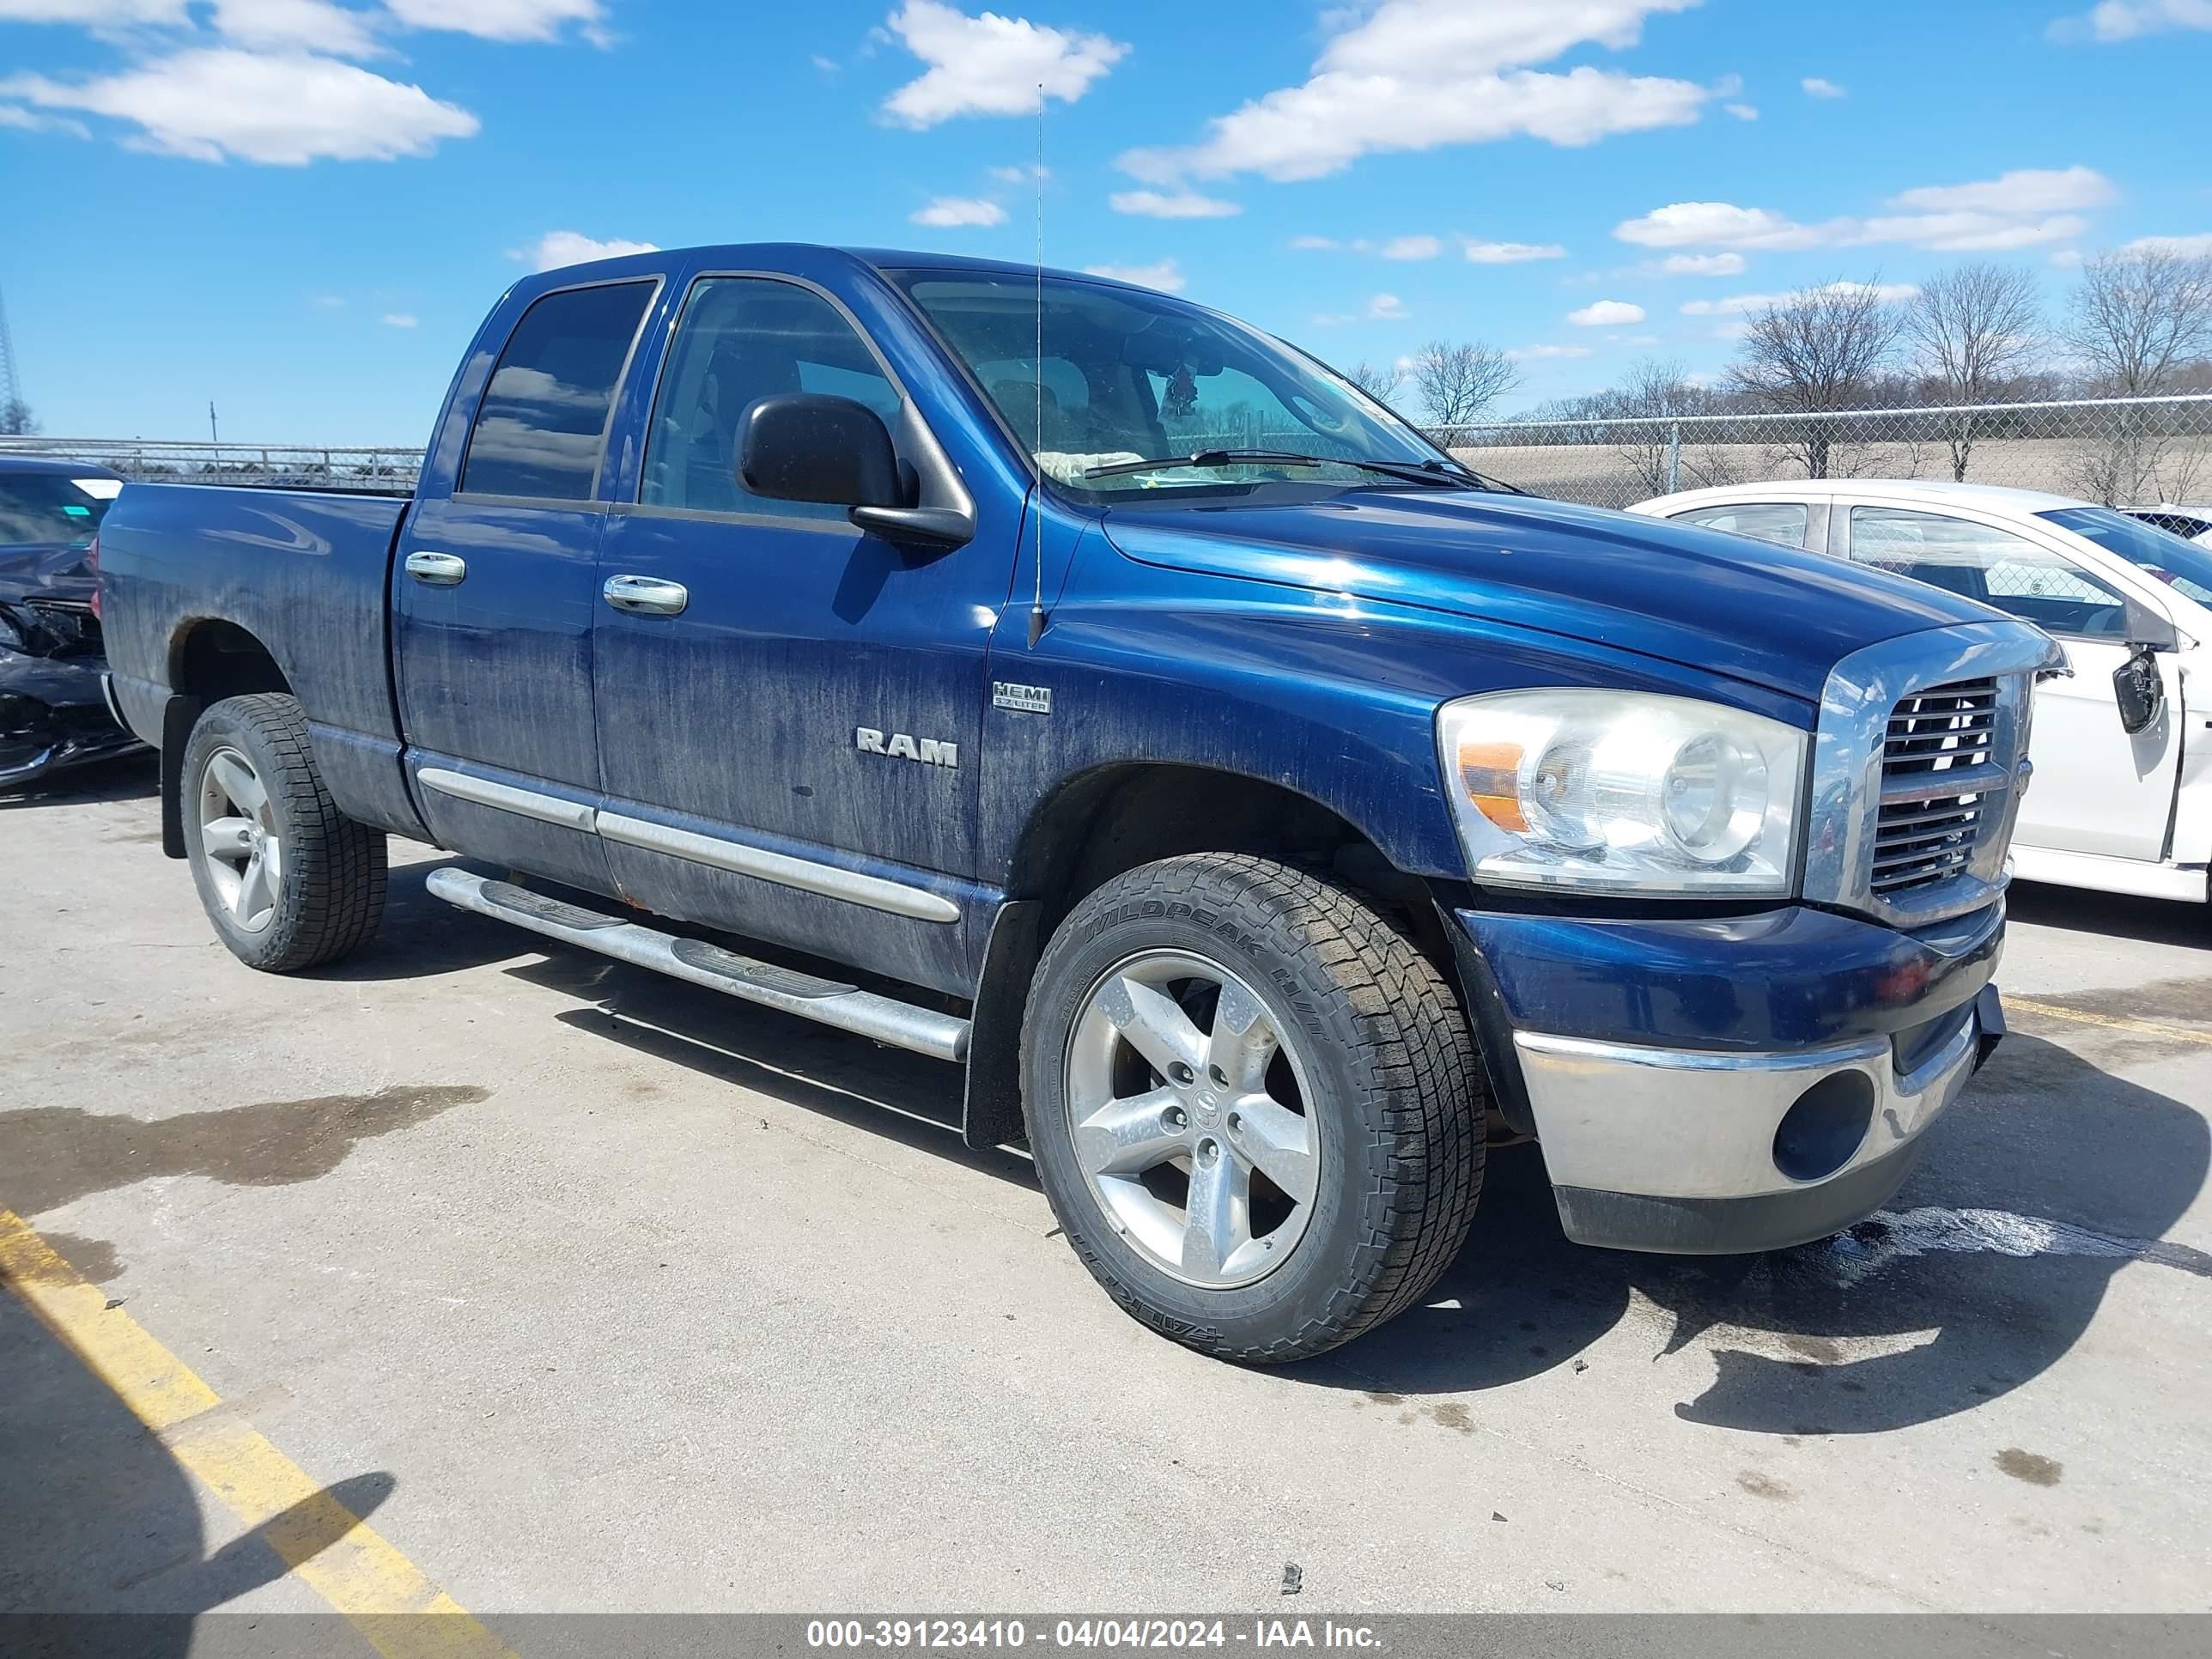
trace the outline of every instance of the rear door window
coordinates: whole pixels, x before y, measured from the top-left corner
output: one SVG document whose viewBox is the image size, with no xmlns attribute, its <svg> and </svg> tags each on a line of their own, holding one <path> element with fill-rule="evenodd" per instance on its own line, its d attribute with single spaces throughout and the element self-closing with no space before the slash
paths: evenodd
<svg viewBox="0 0 2212 1659">
<path fill-rule="evenodd" d="M 1735 533 L 1789 547 L 1802 549 L 1808 545 L 1808 507 L 1803 503 L 1737 503 L 1698 507 L 1673 515 L 1673 521 Z"/>
<path fill-rule="evenodd" d="M 655 284 L 647 280 L 560 291 L 543 296 L 527 309 L 506 344 L 482 400 L 460 476 L 459 493 L 557 501 L 587 501 L 593 492 L 616 389 Z"/>
</svg>

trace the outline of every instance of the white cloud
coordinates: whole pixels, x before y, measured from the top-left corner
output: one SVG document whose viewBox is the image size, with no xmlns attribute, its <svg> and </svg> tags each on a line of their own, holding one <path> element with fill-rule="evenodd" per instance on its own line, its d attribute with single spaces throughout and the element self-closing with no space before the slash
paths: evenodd
<svg viewBox="0 0 2212 1659">
<path fill-rule="evenodd" d="M 1000 182 L 1009 184 L 1024 184 L 1051 177 L 1050 168 L 1040 163 L 1030 163 L 1017 166 L 995 166 L 987 169 L 989 177 Z"/>
<path fill-rule="evenodd" d="M 2083 257 L 2078 249 L 2068 248 L 2056 251 L 2050 255 L 2050 263 L 2053 265 L 2063 269 L 2078 268 L 2082 263 Z"/>
<path fill-rule="evenodd" d="M 139 25 L 180 25 L 188 21 L 185 0 L 0 0 L 0 21 L 74 25 L 90 27 L 112 28 Z"/>
<path fill-rule="evenodd" d="M 1400 261 L 1418 261 L 1435 258 L 1441 253 L 1443 244 L 1439 237 L 1425 234 L 1411 234 L 1395 237 L 1384 243 L 1379 251 L 1383 258 Z"/>
<path fill-rule="evenodd" d="M 1484 264 L 1506 264 L 1564 258 L 1567 250 L 1557 244 L 1535 245 L 1510 241 L 1503 242 L 1470 240 L 1464 244 L 1464 255 L 1468 262 Z"/>
<path fill-rule="evenodd" d="M 1524 362 L 1583 357 L 1592 355 L 1591 349 L 1585 346 L 1545 343 L 1530 345 L 1508 350 L 1505 355 L 1510 361 Z"/>
<path fill-rule="evenodd" d="M 403 330 L 411 330 L 418 327 L 418 319 L 413 313 L 385 313 L 380 319 L 383 325 Z"/>
<path fill-rule="evenodd" d="M 1567 314 L 1565 320 L 1575 326 L 1623 326 L 1644 322 L 1647 313 L 1643 307 L 1636 304 L 1613 300 L 1601 300 Z"/>
<path fill-rule="evenodd" d="M 1385 0 L 1369 15 L 1346 9 L 1329 15 L 1340 27 L 1301 84 L 1277 89 L 1208 123 L 1206 135 L 1191 147 L 1129 150 L 1117 164 L 1135 176 L 1153 183 L 1255 172 L 1278 180 L 1312 179 L 1335 173 L 1371 152 L 1416 151 L 1528 135 L 1564 146 L 1589 144 L 1609 135 L 1692 123 L 1711 94 L 1692 82 L 1579 66 L 1562 74 L 1533 68 L 1586 44 L 1619 50 L 1636 44 L 1647 15 L 1686 9 L 1698 0 L 1487 0 L 1478 7 L 1456 0 Z"/>
<path fill-rule="evenodd" d="M 213 27 L 228 40 L 251 48 L 308 51 L 349 58 L 370 57 L 387 50 L 371 34 L 371 15 L 329 3 L 329 0 L 215 0 L 212 16 Z M 9 0 L 0 0 L 1 10 Z"/>
<path fill-rule="evenodd" d="M 598 260 L 657 251 L 657 244 L 618 239 L 599 240 L 569 229 L 550 231 L 530 248 L 514 251 L 509 257 L 530 261 L 534 270 L 544 270 Z"/>
<path fill-rule="evenodd" d="M 2177 30 L 2212 30 L 2212 0 L 2104 0 L 2085 15 L 2059 19 L 2048 31 L 2055 40 L 2075 40 L 2086 38 L 2106 43 L 2126 40 L 2144 35 Z"/>
<path fill-rule="evenodd" d="M 0 104 L 0 127 L 32 131 L 58 131 L 88 139 L 90 136 L 88 129 L 82 123 L 70 118 L 42 114 L 12 105 Z"/>
<path fill-rule="evenodd" d="M 333 310 L 343 308 L 347 302 L 342 295 L 316 295 L 311 302 L 319 309 Z"/>
<path fill-rule="evenodd" d="M 1756 106 L 1742 102 L 1729 102 L 1723 106 L 1727 113 L 1740 121 L 1749 122 L 1756 121 L 1759 117 L 1759 112 Z"/>
<path fill-rule="evenodd" d="M 1680 307 L 1680 315 L 1697 317 L 1749 314 L 1783 303 L 1795 296 L 1788 294 L 1754 293 L 1687 302 Z M 1921 291 L 1916 285 L 1906 283 L 1873 284 L 1847 281 L 1840 281 L 1814 286 L 1812 292 L 1868 294 L 1886 304 L 1911 300 Z"/>
<path fill-rule="evenodd" d="M 2136 239 L 2124 245 L 2121 251 L 2127 253 L 2160 252 L 2188 258 L 2212 255 L 2212 233 L 2189 235 L 2170 236 L 2151 236 Z M 2074 262 L 2078 264 L 2080 256 L 2076 254 Z M 2055 263 L 2058 256 L 2053 255 Z"/>
<path fill-rule="evenodd" d="M 317 159 L 380 160 L 428 155 L 444 139 L 471 137 L 481 125 L 466 109 L 433 99 L 418 86 L 389 80 L 351 64 L 301 52 L 258 53 L 225 47 L 196 49 L 145 61 L 125 71 L 73 83 L 27 75 L 0 82 L 0 93 L 45 108 L 79 111 L 135 124 L 141 130 L 131 146 L 210 162 L 235 158 L 272 165 L 304 165 Z"/>
<path fill-rule="evenodd" d="M 1821 77 L 1805 77 L 1800 83 L 1806 95 L 1818 99 L 1835 100 L 1847 96 L 1847 91 L 1842 86 Z"/>
<path fill-rule="evenodd" d="M 909 216 L 912 223 L 943 228 L 988 228 L 1004 223 L 1007 217 L 1006 210 L 997 203 L 986 198 L 939 197 Z"/>
<path fill-rule="evenodd" d="M 1103 264 L 1085 267 L 1085 273 L 1169 293 L 1179 292 L 1185 285 L 1186 279 L 1172 258 L 1148 265 Z"/>
<path fill-rule="evenodd" d="M 1991 180 L 1946 186 L 1924 186 L 1906 191 L 1892 198 L 1892 206 L 1929 212 L 1964 211 L 2029 215 L 2082 210 L 2106 205 L 2117 199 L 2118 192 L 2110 181 L 2091 167 L 2077 165 L 2063 169 L 2023 169 L 2006 173 Z"/>
<path fill-rule="evenodd" d="M 579 24 L 586 39 L 605 45 L 604 8 L 600 0 L 383 0 L 387 9 L 403 25 L 416 29 L 464 33 L 487 40 L 512 42 L 553 40 L 568 23 Z"/>
<path fill-rule="evenodd" d="M 1724 276 L 1741 274 L 1747 268 L 1747 263 L 1741 253 L 1730 252 L 1711 254 L 1674 254 L 1656 262 L 1647 262 L 1640 268 L 1645 274 L 1672 276 Z"/>
<path fill-rule="evenodd" d="M 1405 320 L 1410 315 L 1400 296 L 1387 292 L 1376 294 L 1367 303 L 1365 314 L 1369 319 L 1385 320 Z"/>
<path fill-rule="evenodd" d="M 1048 98 L 1073 103 L 1127 52 L 1128 47 L 1102 34 L 1066 31 L 987 11 L 971 17 L 940 0 L 907 0 L 887 21 L 888 28 L 928 67 L 923 75 L 894 91 L 882 106 L 886 116 L 908 127 L 925 128 L 962 115 L 1015 116 L 1036 113 Z"/>
<path fill-rule="evenodd" d="M 1339 249 L 1343 245 L 1335 239 L 1322 235 L 1305 234 L 1291 237 L 1289 246 L 1293 249 L 1306 251 L 1328 251 Z"/>
<path fill-rule="evenodd" d="M 1996 251 L 2069 240 L 2087 228 L 2078 214 L 2057 210 L 2102 205 L 2118 196 L 2112 184 L 2091 168 L 2078 166 L 2059 170 L 2018 170 L 1990 180 L 1915 188 L 1890 199 L 1889 207 L 1908 210 L 1868 217 L 1842 216 L 1808 225 L 1770 210 L 1712 202 L 1676 202 L 1620 224 L 1613 233 L 1619 240 L 1652 248 L 1705 247 L 1743 250 L 1781 250 L 1903 243 L 1939 251 Z"/>
<path fill-rule="evenodd" d="M 810 62 L 818 70 L 827 75 L 835 75 L 842 72 L 842 65 L 835 59 L 817 53 L 810 55 Z"/>
<path fill-rule="evenodd" d="M 1243 210 L 1238 204 L 1188 191 L 1164 193 L 1150 189 L 1115 193 L 1109 198 L 1111 208 L 1120 213 L 1170 219 L 1226 217 L 1236 216 Z"/>
</svg>

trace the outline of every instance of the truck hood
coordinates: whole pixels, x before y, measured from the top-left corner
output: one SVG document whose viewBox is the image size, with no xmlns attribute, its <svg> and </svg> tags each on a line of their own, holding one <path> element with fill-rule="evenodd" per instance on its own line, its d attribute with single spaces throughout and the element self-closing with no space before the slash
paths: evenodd
<svg viewBox="0 0 2212 1659">
<path fill-rule="evenodd" d="M 1143 562 L 1433 609 L 1582 640 L 1717 672 L 1809 701 L 1818 701 L 1829 671 L 1846 654 L 1881 640 L 1953 623 L 1994 620 L 1999 613 L 1942 590 L 1846 561 L 1633 515 L 1530 497 L 1465 492 L 1371 490 L 1298 504 L 1200 503 L 1167 508 L 1115 507 L 1104 529 L 1123 555 Z"/>
<path fill-rule="evenodd" d="M 90 601 L 96 581 L 88 566 L 88 549 L 82 544 L 0 544 L 0 602 L 44 599 L 82 603 Z"/>
</svg>

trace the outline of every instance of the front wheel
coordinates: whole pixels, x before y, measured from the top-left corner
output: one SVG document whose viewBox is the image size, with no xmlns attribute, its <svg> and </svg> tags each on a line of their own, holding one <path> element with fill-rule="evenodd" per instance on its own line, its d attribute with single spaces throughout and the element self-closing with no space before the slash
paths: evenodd
<svg viewBox="0 0 2212 1659">
<path fill-rule="evenodd" d="M 1480 1191 L 1484 1114 L 1471 1036 L 1444 980 L 1410 942 L 1352 894 L 1297 870 L 1256 856 L 1206 854 L 1167 860 L 1122 875 L 1087 896 L 1052 937 L 1034 981 L 1024 1037 L 1024 1098 L 1030 1146 L 1056 1216 L 1084 1263 L 1126 1311 L 1167 1335 L 1217 1356 L 1253 1364 L 1291 1361 L 1336 1347 L 1413 1304 L 1459 1251 Z"/>
<path fill-rule="evenodd" d="M 317 772 L 304 717 L 295 698 L 274 693 L 225 699 L 204 711 L 185 749 L 179 785 L 189 865 L 204 907 L 225 945 L 246 965 L 268 972 L 289 973 L 325 964 L 350 952 L 374 933 L 380 919 L 387 881 L 386 837 L 340 813 Z"/>
</svg>

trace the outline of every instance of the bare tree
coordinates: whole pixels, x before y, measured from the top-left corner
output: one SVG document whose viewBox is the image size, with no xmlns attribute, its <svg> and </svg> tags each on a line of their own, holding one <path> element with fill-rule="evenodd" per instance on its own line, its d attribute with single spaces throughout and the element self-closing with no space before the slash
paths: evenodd
<svg viewBox="0 0 2212 1659">
<path fill-rule="evenodd" d="M 2212 255 L 2186 256 L 2154 247 L 2105 252 L 2089 259 L 2069 300 L 2064 337 L 2100 394 L 2118 397 L 2153 397 L 2171 391 L 2196 361 L 2212 352 Z M 2159 473 L 2172 441 L 2154 411 L 2126 407 L 2115 410 L 2108 434 L 2077 463 L 2074 483 L 2081 492 L 2112 505 L 2160 497 Z"/>
<path fill-rule="evenodd" d="M 37 434 L 41 429 L 28 404 L 19 398 L 0 402 L 0 435 L 26 435 Z"/>
<path fill-rule="evenodd" d="M 1493 403 L 1518 387 L 1522 377 L 1502 350 L 1479 342 L 1460 343 L 1436 340 L 1425 346 L 1413 358 L 1412 377 L 1431 424 L 1444 428 L 1474 423 Z"/>
<path fill-rule="evenodd" d="M 1641 423 L 1616 429 L 1615 450 L 1646 495 L 1656 495 L 1682 488 L 1686 473 L 1693 486 L 1721 482 L 1711 466 L 1683 453 L 1678 422 L 1682 417 L 1711 411 L 1714 398 L 1708 389 L 1692 383 L 1680 361 L 1646 357 L 1633 363 L 1619 384 L 1588 400 L 1593 413 L 1602 418 L 1636 421 Z"/>
<path fill-rule="evenodd" d="M 2041 345 L 2042 319 L 2035 282 L 2025 270 L 1984 262 L 1966 264 L 1929 280 L 1905 310 L 1903 327 L 1913 343 L 1921 371 L 1937 385 L 1942 402 L 1952 406 L 1984 403 L 2025 369 Z M 1966 479 L 1979 417 L 1970 412 L 1942 417 L 1955 482 Z"/>
<path fill-rule="evenodd" d="M 1861 405 L 1869 384 L 1893 353 L 1905 319 L 1897 308 L 1882 297 L 1878 279 L 1866 283 L 1838 281 L 1799 291 L 1769 305 L 1751 319 L 1729 383 L 1753 405 L 1781 414 L 1819 416 Z M 1836 436 L 1835 422 L 1815 418 L 1794 429 L 1783 446 L 1812 478 L 1830 476 Z"/>
<path fill-rule="evenodd" d="M 1338 371 L 1343 377 L 1375 401 L 1387 405 L 1395 393 L 1403 386 L 1407 377 L 1405 369 L 1396 364 L 1376 365 L 1364 360 L 1347 369 Z"/>
</svg>

